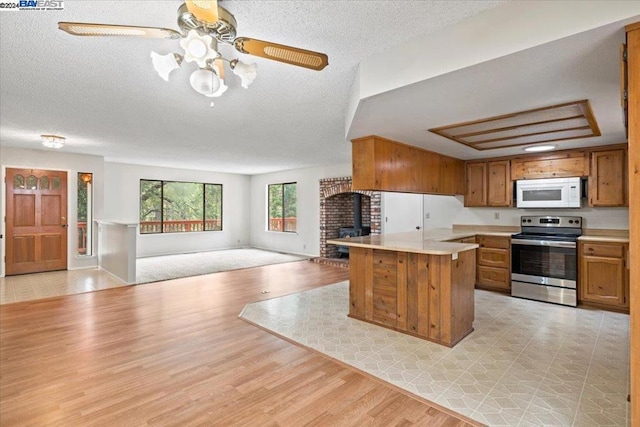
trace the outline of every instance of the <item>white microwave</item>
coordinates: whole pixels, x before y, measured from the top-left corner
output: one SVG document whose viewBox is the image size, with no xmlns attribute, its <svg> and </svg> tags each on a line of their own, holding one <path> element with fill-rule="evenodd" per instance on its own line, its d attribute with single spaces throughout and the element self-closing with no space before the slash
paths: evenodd
<svg viewBox="0 0 640 427">
<path fill-rule="evenodd" d="M 520 180 L 516 181 L 516 204 L 517 208 L 581 208 L 581 177 L 571 177 L 569 178 L 559 178 Z"/>
</svg>

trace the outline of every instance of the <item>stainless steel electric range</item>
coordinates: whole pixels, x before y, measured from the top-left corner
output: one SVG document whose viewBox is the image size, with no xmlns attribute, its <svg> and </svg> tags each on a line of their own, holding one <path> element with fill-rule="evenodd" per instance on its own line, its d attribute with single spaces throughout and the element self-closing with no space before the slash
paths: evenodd
<svg viewBox="0 0 640 427">
<path fill-rule="evenodd" d="M 582 218 L 570 216 L 521 216 L 521 233 L 513 235 L 511 240 L 512 258 L 512 271 L 511 296 L 571 306 L 577 306 L 577 239 L 582 233 Z"/>
</svg>

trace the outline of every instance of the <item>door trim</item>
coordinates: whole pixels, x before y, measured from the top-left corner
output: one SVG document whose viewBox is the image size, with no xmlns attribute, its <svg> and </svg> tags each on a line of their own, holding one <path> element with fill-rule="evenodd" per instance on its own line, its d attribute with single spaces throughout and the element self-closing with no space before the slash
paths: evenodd
<svg viewBox="0 0 640 427">
<path fill-rule="evenodd" d="M 69 217 L 72 199 L 71 194 L 71 179 L 68 178 L 74 175 L 74 170 L 66 168 L 17 164 L 2 164 L 0 167 L 0 173 L 2 177 L 2 181 L 0 187 L 0 234 L 2 237 L 0 240 L 0 277 L 6 277 L 6 264 L 5 260 L 6 252 L 6 225 L 5 218 L 7 213 L 6 186 L 7 169 L 33 169 L 57 171 L 67 173 L 67 201 L 68 229 L 77 227 L 77 219 L 74 217 Z M 73 254 L 73 248 L 70 243 L 72 241 L 70 232 L 67 232 L 67 270 L 72 270 L 68 264 Z"/>
</svg>

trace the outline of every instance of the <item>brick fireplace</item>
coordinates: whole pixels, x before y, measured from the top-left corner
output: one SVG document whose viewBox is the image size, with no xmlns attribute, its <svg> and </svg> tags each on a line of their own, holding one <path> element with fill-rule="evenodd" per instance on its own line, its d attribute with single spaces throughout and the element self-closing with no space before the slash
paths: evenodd
<svg viewBox="0 0 640 427">
<path fill-rule="evenodd" d="M 320 179 L 320 258 L 336 258 L 339 254 L 337 245 L 327 245 L 326 240 L 338 238 L 340 228 L 354 226 L 354 198 L 361 194 L 360 203 L 355 203 L 361 207 L 361 225 L 366 228 L 370 227 L 370 234 L 380 234 L 381 228 L 381 192 L 352 190 L 352 181 L 351 177 Z"/>
</svg>

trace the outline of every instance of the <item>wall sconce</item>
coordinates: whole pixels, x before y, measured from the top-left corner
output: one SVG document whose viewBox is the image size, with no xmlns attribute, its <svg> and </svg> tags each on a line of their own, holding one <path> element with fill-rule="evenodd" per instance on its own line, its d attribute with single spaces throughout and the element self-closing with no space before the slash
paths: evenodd
<svg viewBox="0 0 640 427">
<path fill-rule="evenodd" d="M 90 183 L 92 180 L 92 174 L 90 173 L 81 173 L 80 176 L 80 180 L 85 183 Z"/>
</svg>

